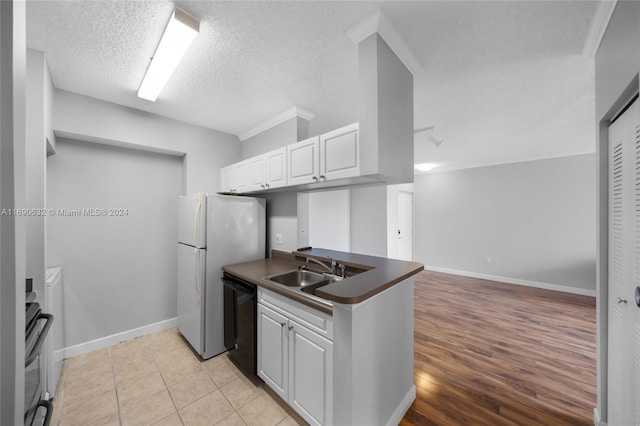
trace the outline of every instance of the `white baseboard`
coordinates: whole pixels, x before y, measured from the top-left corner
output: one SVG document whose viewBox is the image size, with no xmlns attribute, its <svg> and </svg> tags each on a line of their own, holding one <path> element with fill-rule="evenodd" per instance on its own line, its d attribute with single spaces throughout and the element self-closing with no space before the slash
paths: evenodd
<svg viewBox="0 0 640 426">
<path fill-rule="evenodd" d="M 394 412 L 392 416 L 387 423 L 388 426 L 392 425 L 394 426 L 399 424 L 414 401 L 416 397 L 416 389 L 415 384 L 412 384 L 411 388 Z"/>
<path fill-rule="evenodd" d="M 602 421 L 601 422 L 599 410 L 595 407 L 593 413 L 593 417 L 594 425 L 597 426 L 607 426 L 607 423 Z"/>
<path fill-rule="evenodd" d="M 176 326 L 177 322 L 177 317 L 129 330 L 86 342 L 61 349 L 54 352 L 54 359 L 65 359 L 84 354 L 95 350 L 104 348 L 125 341 L 129 340 L 155 332 L 164 330 Z"/>
<path fill-rule="evenodd" d="M 512 284 L 545 289 L 581 295 L 595 297 L 596 295 L 596 291 L 574 287 L 526 280 L 514 278 L 497 276 L 486 274 L 451 269 L 425 265 L 423 269 L 437 272 L 441 272 L 470 277 L 490 280 Z"/>
</svg>

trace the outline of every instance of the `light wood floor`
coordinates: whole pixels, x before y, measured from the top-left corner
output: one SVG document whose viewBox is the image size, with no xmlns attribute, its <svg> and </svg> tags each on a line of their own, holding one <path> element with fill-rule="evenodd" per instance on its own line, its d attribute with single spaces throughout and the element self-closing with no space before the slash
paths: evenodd
<svg viewBox="0 0 640 426">
<path fill-rule="evenodd" d="M 433 272 L 425 271 L 416 276 L 415 295 L 415 376 L 417 398 L 400 425 L 572 425 L 593 425 L 593 409 L 596 403 L 595 298 Z"/>
</svg>

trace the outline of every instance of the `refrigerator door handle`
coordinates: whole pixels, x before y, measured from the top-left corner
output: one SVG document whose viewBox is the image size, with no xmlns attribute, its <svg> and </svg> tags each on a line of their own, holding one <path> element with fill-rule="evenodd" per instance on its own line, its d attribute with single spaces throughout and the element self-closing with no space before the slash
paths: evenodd
<svg viewBox="0 0 640 426">
<path fill-rule="evenodd" d="M 200 305 L 200 285 L 199 281 L 200 275 L 199 270 L 200 272 L 200 259 L 199 250 L 195 248 L 194 252 L 195 256 L 195 263 L 194 261 L 195 269 L 195 281 L 194 279 L 195 287 L 195 293 L 196 297 L 197 305 Z"/>
<path fill-rule="evenodd" d="M 197 246 L 198 242 L 198 233 L 199 229 L 198 228 L 200 216 L 202 208 L 203 193 L 199 191 L 197 199 L 197 204 L 195 212 L 194 225 L 194 241 Z"/>
</svg>

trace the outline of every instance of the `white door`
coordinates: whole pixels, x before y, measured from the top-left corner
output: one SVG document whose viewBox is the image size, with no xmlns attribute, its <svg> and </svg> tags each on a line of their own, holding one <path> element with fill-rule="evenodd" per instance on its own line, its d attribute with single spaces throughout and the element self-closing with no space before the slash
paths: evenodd
<svg viewBox="0 0 640 426">
<path fill-rule="evenodd" d="M 305 184 L 319 182 L 319 139 L 317 136 L 287 146 L 287 154 L 288 168 L 287 177 L 289 185 Z"/>
<path fill-rule="evenodd" d="M 283 400 L 287 401 L 288 396 L 287 392 L 288 384 L 288 357 L 287 318 L 266 307 L 258 303 L 257 310 L 257 364 L 258 376 L 262 378 Z"/>
<path fill-rule="evenodd" d="M 206 248 L 206 241 L 205 237 L 206 233 L 206 220 L 205 216 L 206 208 L 206 198 L 204 193 L 197 193 L 179 197 L 178 226 L 178 242 L 199 248 Z"/>
<path fill-rule="evenodd" d="M 204 345 L 203 336 L 204 332 L 203 315 L 203 300 L 204 296 L 203 291 L 205 279 L 205 250 L 196 248 L 178 243 L 178 265 L 177 288 L 177 327 L 180 332 L 189 342 L 198 353 L 202 354 Z"/>
<path fill-rule="evenodd" d="M 306 421 L 313 425 L 323 425 L 328 423 L 332 416 L 333 343 L 323 337 L 292 321 L 289 321 L 290 342 L 289 365 L 289 403 Z"/>
<path fill-rule="evenodd" d="M 608 424 L 612 426 L 640 425 L 640 310 L 634 299 L 635 288 L 640 284 L 640 129 L 640 107 L 637 99 L 609 128 L 609 243 L 608 307 Z"/>
<path fill-rule="evenodd" d="M 399 260 L 413 261 L 414 254 L 413 251 L 414 247 L 413 238 L 413 193 L 400 190 L 398 193 L 397 206 L 398 210 L 397 214 L 398 222 L 396 233 L 397 240 L 398 258 Z"/>
</svg>

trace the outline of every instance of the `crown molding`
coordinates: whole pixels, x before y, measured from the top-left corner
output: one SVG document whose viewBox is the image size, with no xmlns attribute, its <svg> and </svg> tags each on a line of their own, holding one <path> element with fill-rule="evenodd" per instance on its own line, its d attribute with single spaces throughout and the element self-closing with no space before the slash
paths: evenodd
<svg viewBox="0 0 640 426">
<path fill-rule="evenodd" d="M 594 58 L 597 52 L 606 30 L 614 10 L 617 4 L 618 0 L 599 0 L 597 3 L 595 12 L 585 39 L 582 52 L 583 55 L 590 58 Z"/>
<path fill-rule="evenodd" d="M 298 117 L 310 121 L 314 118 L 315 114 L 312 112 L 297 106 L 295 106 L 265 121 L 260 123 L 244 132 L 237 135 L 241 142 L 263 132 L 293 118 Z"/>
<path fill-rule="evenodd" d="M 373 34 L 378 33 L 410 72 L 415 76 L 420 76 L 423 72 L 423 65 L 397 31 L 388 17 L 380 9 L 352 27 L 347 31 L 347 35 L 356 45 Z"/>
</svg>

